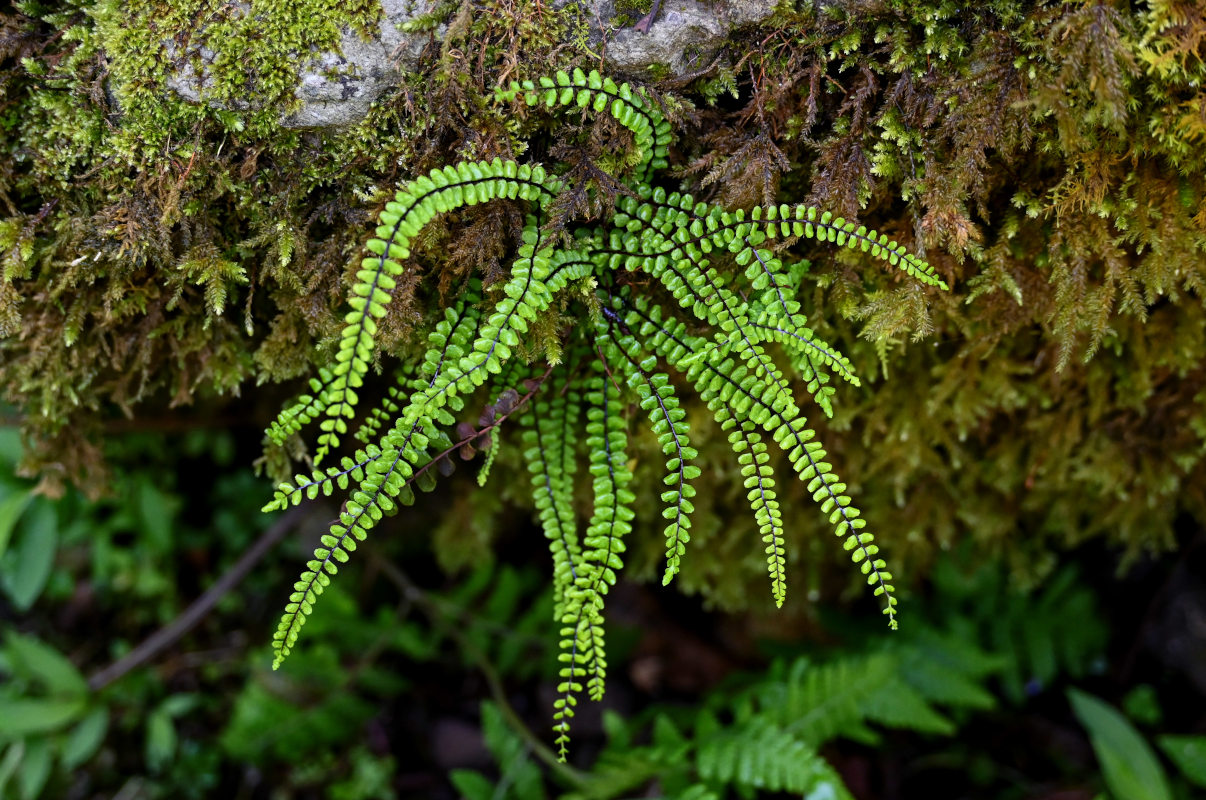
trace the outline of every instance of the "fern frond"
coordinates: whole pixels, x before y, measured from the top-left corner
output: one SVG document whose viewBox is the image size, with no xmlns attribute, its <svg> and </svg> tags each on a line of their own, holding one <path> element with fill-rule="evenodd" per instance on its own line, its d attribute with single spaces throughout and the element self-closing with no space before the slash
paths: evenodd
<svg viewBox="0 0 1206 800">
<path fill-rule="evenodd" d="M 365 248 L 372 254 L 363 260 L 348 301 L 353 310 L 347 314 L 332 369 L 333 379 L 327 392 L 327 419 L 322 422 L 315 459 L 317 465 L 347 431 L 346 418 L 352 418 L 358 398 L 354 390 L 361 387 L 372 358 L 378 319 L 384 316 L 398 278 L 403 271 L 401 262 L 409 258 L 409 244 L 422 228 L 437 215 L 461 207 L 503 198 L 528 200 L 546 205 L 561 188 L 560 180 L 546 175 L 542 167 L 525 165 L 495 158 L 492 162 L 462 162 L 456 166 L 438 169 L 404 186 L 379 215 L 375 238 L 370 239 Z"/>
<path fill-rule="evenodd" d="M 667 585 L 680 570 L 681 558 L 690 539 L 691 515 L 695 509 L 691 500 L 697 492 L 690 482 L 701 474 L 700 468 L 690 462 L 698 456 L 697 450 L 691 446 L 685 417 L 668 376 L 663 373 L 651 371 L 656 367 L 656 358 L 642 355 L 636 339 L 630 335 L 617 336 L 613 325 L 601 322 L 599 326 L 601 338 L 605 331 L 608 337 L 606 352 L 609 360 L 626 379 L 627 385 L 637 393 L 641 407 L 650 417 L 651 429 L 663 454 L 667 457 L 664 484 L 668 488 L 660 495 L 665 506 L 662 517 L 669 521 L 664 531 L 666 542 L 666 565 L 662 585 Z"/>
<path fill-rule="evenodd" d="M 596 699 L 601 699 L 601 685 L 606 676 L 602 619 L 599 613 L 584 606 L 571 625 L 564 625 L 560 630 L 562 650 L 569 650 L 559 654 L 559 661 L 564 664 L 559 670 L 560 681 L 557 686 L 558 697 L 554 702 L 554 721 L 555 743 L 559 750 L 559 759 L 564 763 L 568 753 L 570 722 L 574 716 L 579 694 L 583 691 L 581 679 L 590 674 L 589 684 L 600 688 L 591 690 Z"/>
<path fill-rule="evenodd" d="M 501 444 L 501 435 L 495 432 L 490 439 L 490 444 L 486 451 L 486 457 L 478 473 L 476 480 L 479 487 L 484 487 L 488 481 Z"/>
<path fill-rule="evenodd" d="M 718 421 L 723 415 L 722 429 L 729 432 L 728 439 L 738 458 L 747 498 L 754 513 L 759 535 L 764 544 L 773 597 L 778 607 L 782 607 L 786 594 L 786 576 L 785 547 L 782 520 L 776 493 L 774 476 L 766 446 L 753 423 L 747 420 L 741 422 L 723 412 L 717 412 Z"/>
<path fill-rule="evenodd" d="M 262 508 L 264 512 L 283 510 L 291 506 L 297 505 L 305 499 L 315 499 L 320 492 L 325 496 L 329 496 L 337 484 L 341 490 L 346 490 L 350 479 L 360 481 L 363 477 L 363 470 L 380 456 L 380 449 L 375 445 L 369 445 L 365 450 L 356 452 L 355 458 L 345 456 L 341 461 L 340 466 L 316 470 L 309 475 L 296 474 L 293 484 L 286 482 L 279 485 L 275 491 L 273 500 Z"/>
<path fill-rule="evenodd" d="M 637 175 L 641 182 L 646 182 L 652 173 L 667 166 L 666 156 L 671 138 L 671 127 L 643 89 L 634 89 L 627 83 L 616 84 L 614 80 L 593 70 L 587 73 L 576 67 L 570 74 L 560 70 L 553 76 L 542 76 L 536 81 L 511 82 L 508 88 L 497 90 L 496 97 L 501 101 L 512 102 L 520 96 L 528 106 L 543 105 L 550 108 L 575 105 L 579 108 L 590 108 L 597 113 L 610 109 L 611 116 L 634 134 L 634 143 L 640 155 Z"/>
<path fill-rule="evenodd" d="M 549 249 L 541 247 L 542 236 L 535 224 L 525 231 L 525 243 L 504 291 L 508 295 L 498 303 L 492 316 L 481 326 L 471 350 L 457 360 L 441 361 L 443 368 L 431 370 L 430 384 L 414 393 L 391 430 L 383 437 L 381 454 L 363 466 L 364 476 L 329 535 L 334 538 L 319 548 L 296 587 L 274 639 L 277 667 L 290 651 L 314 603 L 336 568 L 334 561 L 346 561 L 348 553 L 397 502 L 408 506 L 413 500 L 412 482 L 427 491 L 436 483 L 428 468 L 432 462 L 426 450 L 433 441 L 449 442 L 435 426 L 453 421 L 443 410 L 445 406 L 461 407 L 460 396 L 480 386 L 490 374 L 497 374 L 518 342 L 517 330 L 526 330 L 526 323 L 547 307 L 554 293 L 569 280 L 589 273 L 589 262 L 552 268 Z M 279 489 L 277 497 L 301 497 L 296 486 Z M 326 476 L 318 486 L 329 487 Z"/>
<path fill-rule="evenodd" d="M 689 195 L 676 195 L 648 188 L 641 192 L 641 200 L 657 211 L 673 215 L 677 243 L 707 252 L 713 248 L 726 249 L 735 254 L 741 250 L 752 233 L 769 238 L 794 236 L 826 242 L 867 253 L 886 262 L 925 284 L 948 290 L 948 286 L 931 266 L 885 235 L 811 206 L 802 205 L 756 206 L 747 214 L 743 209 L 729 211 L 712 208 L 702 203 L 685 205 L 682 198 L 692 202 Z"/>
<path fill-rule="evenodd" d="M 732 784 L 746 789 L 773 792 L 786 792 L 803 797 L 826 797 L 853 800 L 838 774 L 810 744 L 787 730 L 759 716 L 742 725 L 708 736 L 701 745 L 695 759 L 700 778 Z"/>
<path fill-rule="evenodd" d="M 714 412 L 717 406 L 724 405 L 738 420 L 749 420 L 766 430 L 787 455 L 793 469 L 834 526 L 834 530 L 873 590 L 874 595 L 883 599 L 890 627 L 896 628 L 896 599 L 886 563 L 878 554 L 873 535 L 864 530 L 865 524 L 831 465 L 823 460 L 826 454 L 812 430 L 806 428 L 802 417 L 785 415 L 773 405 L 773 393 L 744 366 L 735 364 L 732 359 L 701 359 L 695 356 L 706 348 L 704 340 L 687 334 L 685 325 L 636 297 L 629 305 L 617 295 L 613 302 L 620 309 L 627 309 L 625 324 L 631 329 L 639 329 L 648 349 L 666 359 L 696 385 L 701 397 Z"/>
<path fill-rule="evenodd" d="M 606 364 L 595 362 L 597 374 L 587 398 L 588 404 L 585 446 L 589 454 L 589 470 L 592 477 L 593 511 L 583 542 L 582 569 L 574 588 L 574 603 L 601 612 L 608 589 L 615 584 L 618 572 L 623 566 L 621 555 L 626 549 L 623 539 L 632 529 L 634 495 L 628 487 L 633 477 L 628 465 L 626 427 L 618 392 L 606 370 Z M 596 340 L 600 350 L 608 346 L 601 340 Z"/>
<path fill-rule="evenodd" d="M 318 377 L 309 381 L 311 394 L 302 394 L 294 404 L 281 411 L 266 433 L 268 440 L 277 445 L 283 445 L 288 438 L 299 431 L 324 411 L 330 403 L 329 391 L 335 377 L 328 369 L 320 368 Z"/>
<path fill-rule="evenodd" d="M 602 612 L 606 595 L 623 565 L 621 555 L 626 549 L 622 539 L 631 529 L 633 495 L 627 487 L 632 478 L 626 455 L 627 436 L 618 397 L 602 364 L 596 364 L 598 372 L 588 393 L 587 434 L 586 446 L 590 455 L 594 509 L 582 542 L 582 550 L 572 587 L 568 590 L 561 619 L 561 658 L 565 663 L 560 672 L 559 697 L 554 710 L 556 742 L 564 759 L 576 694 L 583 689 L 578 679 L 589 675 L 585 688 L 593 701 L 602 699 L 605 687 L 606 663 Z"/>
<path fill-rule="evenodd" d="M 531 477 L 533 504 L 549 544 L 553 562 L 554 598 L 554 616 L 559 621 L 564 618 L 566 610 L 566 594 L 577 581 L 581 552 L 572 505 L 572 480 L 564 473 L 565 463 L 559 444 L 559 435 L 568 413 L 566 397 L 554 393 L 552 397 L 542 397 L 530 405 L 521 422 L 525 429 L 523 435 L 524 455 Z"/>
<path fill-rule="evenodd" d="M 366 465 L 358 490 L 345 502 L 338 519 L 321 538 L 320 544 L 294 587 L 277 630 L 273 636 L 274 659 L 273 668 L 278 668 L 291 651 L 318 598 L 338 570 L 337 563 L 346 563 L 359 542 L 364 541 L 369 530 L 388 512 L 395 508 L 391 498 L 396 496 L 417 477 L 405 455 L 422 462 L 426 454 L 384 450 Z"/>
<path fill-rule="evenodd" d="M 925 284 L 936 286 L 944 290 L 949 288 L 930 265 L 885 235 L 812 206 L 783 204 L 778 206 L 754 207 L 749 214 L 754 228 L 771 238 L 792 236 L 812 238 L 868 253 L 900 269 L 911 277 Z"/>
</svg>

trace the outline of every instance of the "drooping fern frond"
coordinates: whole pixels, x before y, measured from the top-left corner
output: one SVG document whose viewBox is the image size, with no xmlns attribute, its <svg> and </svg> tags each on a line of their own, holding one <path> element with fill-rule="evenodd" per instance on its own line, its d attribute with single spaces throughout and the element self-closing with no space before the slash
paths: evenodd
<svg viewBox="0 0 1206 800">
<path fill-rule="evenodd" d="M 670 583 L 689 555 L 698 455 L 681 396 L 690 387 L 709 408 L 734 451 L 777 606 L 787 599 L 785 524 L 770 454 L 771 443 L 780 447 L 896 627 L 896 601 L 887 564 L 797 400 L 797 382 L 820 411 L 832 415 L 833 375 L 858 386 L 851 362 L 810 328 L 799 293 L 798 267 L 785 268 L 775 239 L 823 242 L 867 253 L 926 285 L 947 286 L 929 265 L 883 235 L 814 207 L 784 204 L 729 211 L 653 183 L 667 162 L 672 127 L 649 92 L 576 68 L 532 81 L 515 82 L 495 93 L 498 101 L 608 115 L 632 134 L 627 151 L 615 154 L 615 175 L 596 163 L 584 171 L 595 177 L 580 186 L 543 168 L 496 158 L 443 167 L 406 183 L 383 209 L 348 298 L 350 308 L 330 362 L 267 432 L 278 445 L 315 422 L 319 430 L 313 471 L 280 485 L 266 509 L 280 509 L 337 489 L 347 494 L 344 506 L 296 584 L 275 637 L 276 666 L 289 654 L 320 593 L 378 522 L 452 470 L 452 453 L 465 460 L 486 452 L 478 481 L 485 483 L 506 426 L 521 429 L 507 440 L 520 448 L 530 476 L 532 502 L 550 549 L 561 664 L 554 718 L 556 738 L 563 759 L 579 693 L 601 698 L 606 678 L 605 607 L 607 594 L 617 578 L 634 524 L 629 418 L 644 415 L 665 463 L 660 492 L 666 555 L 663 583 Z M 422 359 L 399 370 L 396 382 L 354 430 L 360 392 L 378 359 L 377 328 L 404 273 L 414 238 L 439 215 L 483 203 L 511 204 L 524 220 L 509 272 L 486 290 L 473 278 L 429 333 Z M 593 500 L 589 520 L 575 519 L 578 459 L 585 458 Z M 609 229 L 574 227 L 576 211 L 615 201 Z M 349 429 L 364 448 L 339 457 L 337 465 L 321 464 L 342 448 Z M 671 298 L 686 318 L 681 321 L 658 304 Z M 801 783 L 784 772 L 783 787 Z"/>
<path fill-rule="evenodd" d="M 650 371 L 656 368 L 656 358 L 641 356 L 636 340 L 629 335 L 613 342 L 610 328 L 600 325 L 605 333 L 599 337 L 608 342 L 609 360 L 626 376 L 627 385 L 635 391 L 640 406 L 649 416 L 652 431 L 667 461 L 661 500 L 666 504 L 663 516 L 669 522 L 664 532 L 666 540 L 666 568 L 662 584 L 668 584 L 679 570 L 680 559 L 689 540 L 690 516 L 694 509 L 691 499 L 696 493 L 690 481 L 699 476 L 700 468 L 690 462 L 699 454 L 691 447 L 684 412 L 680 406 L 670 379 L 665 373 Z"/>
<path fill-rule="evenodd" d="M 826 453 L 793 404 L 782 410 L 773 405 L 772 394 L 749 369 L 702 339 L 688 334 L 685 325 L 638 298 L 630 306 L 617 297 L 614 305 L 628 313 L 623 317 L 609 311 L 616 323 L 640 332 L 648 349 L 683 371 L 722 425 L 731 416 L 761 426 L 786 453 L 794 471 L 834 526 L 834 532 L 859 568 L 876 596 L 884 598 L 883 613 L 888 616 L 890 626 L 896 628 L 896 601 L 891 575 L 875 544 L 873 535 L 864 530 L 866 524 L 846 493 L 846 487 L 825 459 Z M 712 350 L 715 357 L 700 359 L 699 353 Z"/>
<path fill-rule="evenodd" d="M 570 403 L 565 396 L 554 395 L 551 399 L 541 399 L 532 404 L 520 422 L 525 428 L 523 440 L 525 451 L 524 455 L 531 475 L 533 505 L 549 544 L 553 562 L 555 616 L 564 616 L 566 605 L 565 592 L 577 581 L 581 550 L 572 503 L 573 486 L 570 465 L 574 460 L 565 456 L 571 444 L 562 437 L 572 415 L 576 417 L 577 403 Z"/>
</svg>

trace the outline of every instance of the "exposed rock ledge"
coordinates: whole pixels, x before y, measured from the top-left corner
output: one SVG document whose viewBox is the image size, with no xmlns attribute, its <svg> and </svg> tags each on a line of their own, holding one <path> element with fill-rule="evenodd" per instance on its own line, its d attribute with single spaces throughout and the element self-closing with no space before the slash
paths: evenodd
<svg viewBox="0 0 1206 800">
<path fill-rule="evenodd" d="M 367 41 L 351 30 L 342 32 L 341 51 L 318 54 L 302 71 L 296 93 L 300 108 L 282 120 L 283 126 L 297 128 L 337 128 L 354 124 L 366 115 L 371 105 L 395 84 L 403 71 L 415 68 L 432 33 L 404 33 L 402 25 L 431 10 L 431 0 L 381 0 L 384 13 L 377 36 Z M 616 16 L 614 0 L 586 0 L 582 4 L 591 26 L 591 44 L 601 50 L 606 63 L 623 72 L 639 72 L 658 64 L 674 75 L 683 75 L 707 66 L 734 29 L 766 19 L 774 10 L 774 0 L 662 0 L 646 31 L 630 27 L 613 32 L 605 23 Z M 204 102 L 209 79 L 204 71 L 198 73 L 190 64 L 168 79 L 168 86 L 179 95 L 194 102 Z M 443 35 L 443 26 L 433 34 L 438 38 Z M 203 62 L 213 55 L 201 52 Z"/>
</svg>

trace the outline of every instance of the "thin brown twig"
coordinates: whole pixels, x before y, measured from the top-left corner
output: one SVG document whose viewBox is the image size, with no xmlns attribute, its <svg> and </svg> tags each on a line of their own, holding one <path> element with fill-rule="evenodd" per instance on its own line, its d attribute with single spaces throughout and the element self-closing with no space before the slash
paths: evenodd
<svg viewBox="0 0 1206 800">
<path fill-rule="evenodd" d="M 307 512 L 298 506 L 279 517 L 239 559 L 208 589 L 171 622 L 151 635 L 123 657 L 94 673 L 88 679 L 89 689 L 99 691 L 160 654 L 203 620 L 223 596 L 236 587 L 257 563 L 296 526 Z"/>
</svg>

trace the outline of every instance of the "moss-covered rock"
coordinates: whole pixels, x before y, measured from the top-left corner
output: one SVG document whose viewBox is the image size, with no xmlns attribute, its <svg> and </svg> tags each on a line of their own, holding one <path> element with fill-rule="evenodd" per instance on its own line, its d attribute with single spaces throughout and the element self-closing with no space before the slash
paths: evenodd
<svg viewBox="0 0 1206 800">
<path fill-rule="evenodd" d="M 684 130 L 671 157 L 692 192 L 732 205 L 806 199 L 878 228 L 922 251 L 955 289 L 948 297 L 929 294 L 855 259 L 818 260 L 804 277 L 815 285 L 811 315 L 822 335 L 843 346 L 867 378 L 861 391 L 841 390 L 829 448 L 903 576 L 922 574 L 934 550 L 969 538 L 1006 553 L 1029 575 L 1043 572 L 1055 551 L 1097 535 L 1132 551 L 1173 546 L 1179 520 L 1206 521 L 1206 320 L 1201 301 L 1206 277 L 1206 17 L 1194 5 L 1156 0 L 1139 8 L 997 0 L 978 6 L 935 0 L 784 7 L 730 44 L 690 82 L 652 83 Z M 198 4 L 79 2 L 26 3 L 3 15 L 0 51 L 0 377 L 5 399 L 23 412 L 31 472 L 100 487 L 96 444 L 110 419 L 199 403 L 207 409 L 307 374 L 340 322 L 339 308 L 371 215 L 401 177 L 464 158 L 521 157 L 530 146 L 578 167 L 606 153 L 608 140 L 589 120 L 556 125 L 492 101 L 496 84 L 594 60 L 580 9 L 524 0 L 492 0 L 481 15 L 450 3 L 437 6 L 423 60 L 344 131 L 286 130 L 279 119 L 296 111 L 296 77 L 314 53 L 336 48 L 345 30 L 367 30 L 381 19 L 376 4 L 316 4 L 303 16 L 266 3 L 264 18 Z M 426 237 L 381 329 L 386 352 L 403 352 L 444 292 L 471 272 L 495 280 L 512 244 L 516 210 L 494 207 L 456 215 Z M 712 437 L 700 525 L 680 580 L 731 606 L 764 596 L 761 565 L 720 437 Z M 166 88 L 196 36 L 228 36 L 224 57 L 208 65 L 212 103 L 191 103 Z M 794 574 L 807 564 L 816 590 L 846 571 L 818 569 L 830 552 L 819 525 L 795 514 Z M 660 543 L 650 524 L 647 552 L 632 559 L 651 573 Z M 444 547 L 465 544 L 455 531 L 442 532 Z"/>
</svg>

